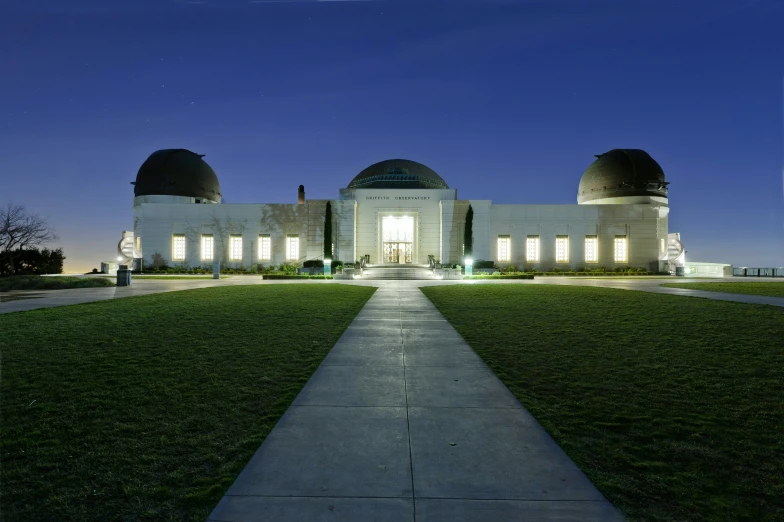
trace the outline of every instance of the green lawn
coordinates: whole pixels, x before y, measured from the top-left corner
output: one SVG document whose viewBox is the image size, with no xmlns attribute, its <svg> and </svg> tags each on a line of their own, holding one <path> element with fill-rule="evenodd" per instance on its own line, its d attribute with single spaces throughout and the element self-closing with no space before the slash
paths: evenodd
<svg viewBox="0 0 784 522">
<path fill-rule="evenodd" d="M 540 285 L 459 285 L 421 289 L 610 501 L 635 521 L 784 521 L 784 314 L 780 308 L 613 289 Z"/>
<path fill-rule="evenodd" d="M 780 297 L 784 298 L 784 279 L 780 282 L 717 282 L 695 283 L 677 283 L 663 284 L 660 286 L 698 290 L 744 294 L 775 297 Z"/>
<path fill-rule="evenodd" d="M 2 360 L 0 448 L 2 468 L 0 503 L 5 520 L 204 520 L 239 473 L 355 315 L 374 292 L 373 288 L 336 285 L 260 285 L 200 289 L 0 315 L 0 349 Z"/>
<path fill-rule="evenodd" d="M 0 277 L 0 291 L 31 290 L 50 290 L 76 288 L 101 287 L 108 287 L 115 286 L 115 281 L 104 278 L 93 278 L 62 276 L 44 276 L 32 275 L 30 276 L 14 276 Z"/>
</svg>

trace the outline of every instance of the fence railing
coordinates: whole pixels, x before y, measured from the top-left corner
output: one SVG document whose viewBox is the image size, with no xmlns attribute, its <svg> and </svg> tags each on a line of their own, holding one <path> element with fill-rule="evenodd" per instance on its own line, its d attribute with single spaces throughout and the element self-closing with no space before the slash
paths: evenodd
<svg viewBox="0 0 784 522">
<path fill-rule="evenodd" d="M 784 267 L 772 268 L 770 267 L 762 268 L 734 267 L 733 270 L 733 276 L 744 277 L 784 277 Z"/>
</svg>

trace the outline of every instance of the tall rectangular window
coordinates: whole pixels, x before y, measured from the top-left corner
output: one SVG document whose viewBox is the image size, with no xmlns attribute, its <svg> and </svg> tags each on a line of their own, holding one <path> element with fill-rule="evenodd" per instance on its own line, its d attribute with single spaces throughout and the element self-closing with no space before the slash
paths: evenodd
<svg viewBox="0 0 784 522">
<path fill-rule="evenodd" d="M 586 236 L 585 241 L 585 263 L 597 263 L 599 259 L 598 258 L 598 240 L 597 236 Z"/>
<path fill-rule="evenodd" d="M 241 261 L 243 248 L 242 239 L 242 235 L 230 235 L 230 244 L 229 255 L 230 261 Z"/>
<path fill-rule="evenodd" d="M 172 248 L 172 261 L 185 261 L 185 236 L 178 234 L 173 235 Z"/>
<path fill-rule="evenodd" d="M 628 262 L 627 236 L 616 236 L 614 242 L 614 255 L 616 263 L 624 263 Z"/>
<path fill-rule="evenodd" d="M 510 236 L 506 235 L 504 236 L 498 235 L 498 247 L 497 258 L 499 262 L 506 262 L 510 261 Z"/>
<path fill-rule="evenodd" d="M 258 260 L 271 260 L 271 239 L 269 234 L 263 234 L 259 236 L 258 247 Z"/>
<path fill-rule="evenodd" d="M 556 245 L 555 260 L 556 262 L 565 263 L 569 262 L 569 240 L 568 236 L 556 236 Z"/>
<path fill-rule="evenodd" d="M 298 235 L 287 235 L 287 247 L 286 251 L 287 255 L 287 260 L 294 261 L 299 259 L 299 239 Z"/>
<path fill-rule="evenodd" d="M 204 261 L 212 261 L 214 254 L 214 239 L 212 234 L 206 234 L 202 235 L 201 242 L 201 259 Z"/>
<path fill-rule="evenodd" d="M 526 260 L 529 262 L 539 262 L 540 258 L 540 240 L 539 236 L 528 236 L 526 242 Z"/>
</svg>

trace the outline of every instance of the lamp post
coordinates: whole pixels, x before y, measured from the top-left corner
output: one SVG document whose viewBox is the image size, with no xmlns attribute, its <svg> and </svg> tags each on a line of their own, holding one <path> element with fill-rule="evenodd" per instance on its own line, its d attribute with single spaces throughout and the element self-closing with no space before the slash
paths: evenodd
<svg viewBox="0 0 784 522">
<path fill-rule="evenodd" d="M 330 276 L 331 274 L 331 266 L 332 260 L 329 258 L 325 258 L 324 261 L 324 275 L 326 276 Z"/>
<path fill-rule="evenodd" d="M 473 259 L 468 257 L 466 257 L 464 261 L 465 265 L 465 275 L 468 276 L 472 276 Z"/>
</svg>

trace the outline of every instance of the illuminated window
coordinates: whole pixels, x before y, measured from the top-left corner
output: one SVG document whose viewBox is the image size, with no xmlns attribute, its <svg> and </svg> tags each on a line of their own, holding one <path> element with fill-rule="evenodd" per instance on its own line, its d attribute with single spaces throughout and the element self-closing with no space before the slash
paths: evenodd
<svg viewBox="0 0 784 522">
<path fill-rule="evenodd" d="M 185 235 L 173 235 L 172 253 L 172 257 L 173 261 L 181 261 L 185 260 Z"/>
<path fill-rule="evenodd" d="M 662 239 L 660 239 L 660 252 L 663 253 L 667 250 L 666 249 L 665 241 L 662 237 Z"/>
<path fill-rule="evenodd" d="M 526 243 L 526 260 L 529 262 L 539 262 L 540 256 L 540 241 L 539 236 L 528 236 Z"/>
<path fill-rule="evenodd" d="M 259 236 L 258 249 L 258 260 L 271 260 L 271 240 L 270 235 L 266 234 Z"/>
<path fill-rule="evenodd" d="M 614 243 L 614 255 L 616 263 L 624 263 L 628 262 L 628 255 L 627 240 L 626 236 L 616 236 Z"/>
<path fill-rule="evenodd" d="M 569 261 L 569 240 L 568 236 L 556 236 L 556 245 L 555 260 L 556 262 L 565 263 Z"/>
<path fill-rule="evenodd" d="M 205 261 L 209 261 L 213 260 L 214 252 L 214 240 L 213 235 L 202 235 L 201 242 L 201 259 Z"/>
<path fill-rule="evenodd" d="M 288 235 L 287 240 L 287 250 L 286 248 L 287 256 L 287 260 L 299 260 L 299 237 L 296 235 Z"/>
<path fill-rule="evenodd" d="M 230 238 L 230 248 L 229 255 L 230 261 L 242 261 L 242 252 L 243 248 L 242 241 L 242 236 L 238 235 L 231 235 Z"/>
<path fill-rule="evenodd" d="M 141 238 L 142 237 L 138 236 L 134 239 L 136 239 L 136 250 L 139 252 L 141 252 L 142 248 L 141 247 Z"/>
<path fill-rule="evenodd" d="M 510 261 L 510 236 L 498 236 L 498 262 L 506 262 Z"/>
<path fill-rule="evenodd" d="M 595 236 L 586 236 L 585 241 L 585 262 L 590 263 L 594 263 L 598 262 L 598 238 Z"/>
</svg>

